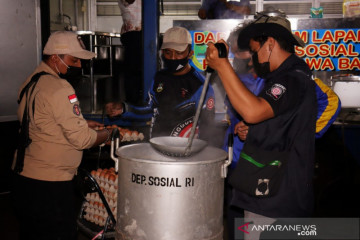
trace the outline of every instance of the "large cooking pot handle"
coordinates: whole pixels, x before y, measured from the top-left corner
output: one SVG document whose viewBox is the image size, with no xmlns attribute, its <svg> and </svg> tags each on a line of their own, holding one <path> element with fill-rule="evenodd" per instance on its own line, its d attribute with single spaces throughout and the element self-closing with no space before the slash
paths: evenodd
<svg viewBox="0 0 360 240">
<path fill-rule="evenodd" d="M 227 51 L 226 47 L 224 43 L 215 43 L 214 45 L 217 49 L 218 50 L 218 54 L 219 58 L 226 58 L 227 56 Z M 211 73 L 215 71 L 210 67 L 208 65 L 206 70 L 204 70 L 208 73 Z"/>
<path fill-rule="evenodd" d="M 231 163 L 233 159 L 233 138 L 234 136 L 231 132 L 228 136 L 228 158 L 222 166 L 221 172 L 221 176 L 224 178 L 226 178 L 227 177 L 228 167 Z"/>
<path fill-rule="evenodd" d="M 120 135 L 118 128 L 114 128 L 112 131 L 111 138 L 111 150 L 110 156 L 113 160 L 115 163 L 115 171 L 117 174 L 118 170 L 118 159 L 115 155 L 114 153 L 117 148 L 119 147 Z"/>
</svg>

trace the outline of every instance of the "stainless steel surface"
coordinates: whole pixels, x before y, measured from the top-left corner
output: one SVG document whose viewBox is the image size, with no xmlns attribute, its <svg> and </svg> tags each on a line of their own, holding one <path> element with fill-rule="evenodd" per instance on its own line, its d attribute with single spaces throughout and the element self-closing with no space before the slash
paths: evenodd
<svg viewBox="0 0 360 240">
<path fill-rule="evenodd" d="M 100 46 L 95 48 L 96 50 L 97 55 L 96 56 L 97 59 L 108 59 L 109 55 L 108 50 L 108 48 L 103 46 Z"/>
<path fill-rule="evenodd" d="M 115 150 L 119 148 L 120 140 L 118 136 L 114 139 L 112 137 L 111 142 L 110 155 L 111 159 L 115 162 L 114 163 L 115 172 L 118 173 L 118 169 L 119 159 L 114 155 L 115 151 Z"/>
<path fill-rule="evenodd" d="M 119 45 L 114 46 L 115 48 L 115 60 L 120 61 L 122 61 L 123 60 L 124 50 L 123 46 Z"/>
<path fill-rule="evenodd" d="M 89 72 L 90 78 L 90 113 L 95 113 L 103 107 L 97 102 L 98 94 L 103 94 L 97 92 L 97 80 L 106 74 L 106 77 L 113 77 L 113 67 L 114 59 L 113 52 L 114 52 L 113 48 L 116 47 L 113 44 L 114 39 L 120 39 L 120 34 L 102 32 L 86 31 L 77 31 L 76 33 L 82 36 L 84 42 L 89 42 L 88 50 L 95 52 L 96 54 L 95 58 L 90 60 Z M 105 64 L 105 67 L 99 67 L 99 64 Z M 96 65 L 97 63 L 97 67 L 93 67 Z"/>
<path fill-rule="evenodd" d="M 224 180 L 221 175 L 221 168 L 228 154 L 219 148 L 207 147 L 202 151 L 190 157 L 178 158 L 166 156 L 153 149 L 149 143 L 142 143 L 121 147 L 115 152 L 119 157 L 119 169 L 117 215 L 118 223 L 116 227 L 116 240 L 140 239 L 153 240 L 185 240 L 208 239 L 219 240 L 223 239 L 223 202 Z"/>
<path fill-rule="evenodd" d="M 350 75 L 352 76 L 335 76 L 331 78 L 332 83 L 331 84 L 334 91 L 339 97 L 341 101 L 341 104 L 342 108 L 352 108 L 356 109 L 360 108 L 360 76 Z"/>
<path fill-rule="evenodd" d="M 186 148 L 187 148 L 189 144 L 188 142 L 188 138 L 178 137 L 165 136 L 163 137 L 159 137 L 151 138 L 150 141 L 151 146 L 160 152 L 164 154 L 169 156 L 180 157 L 189 156 L 193 154 L 197 153 L 203 149 L 207 144 L 207 142 L 203 140 L 199 139 L 194 139 L 192 146 L 189 150 L 190 151 L 186 152 Z"/>
</svg>

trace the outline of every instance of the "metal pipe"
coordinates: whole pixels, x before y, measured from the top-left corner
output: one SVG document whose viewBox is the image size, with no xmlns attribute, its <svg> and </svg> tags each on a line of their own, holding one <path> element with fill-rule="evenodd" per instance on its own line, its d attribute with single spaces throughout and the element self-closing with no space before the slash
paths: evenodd
<svg viewBox="0 0 360 240">
<path fill-rule="evenodd" d="M 59 0 L 59 14 L 61 23 L 63 23 L 63 7 L 62 4 L 63 6 L 63 1 L 61 0 Z"/>
<path fill-rule="evenodd" d="M 77 28 L 78 26 L 78 0 L 75 0 L 74 5 L 74 9 L 75 13 L 73 14 L 75 15 L 74 24 Z"/>
<path fill-rule="evenodd" d="M 153 78 L 157 70 L 157 61 L 158 45 L 157 37 L 158 39 L 159 19 L 158 4 L 157 0 L 142 0 L 142 11 L 143 33 L 143 49 L 144 53 L 143 58 L 143 75 L 144 87 L 143 100 L 146 101 L 147 93 L 150 88 Z"/>
<path fill-rule="evenodd" d="M 91 107 L 90 109 L 91 113 L 95 113 L 95 106 L 94 89 L 95 89 L 94 84 L 94 78 L 93 63 L 93 59 L 90 59 L 90 92 L 91 90 L 90 99 L 90 103 Z M 93 44 L 93 36 L 91 33 L 89 36 L 90 51 L 94 51 Z"/>
</svg>

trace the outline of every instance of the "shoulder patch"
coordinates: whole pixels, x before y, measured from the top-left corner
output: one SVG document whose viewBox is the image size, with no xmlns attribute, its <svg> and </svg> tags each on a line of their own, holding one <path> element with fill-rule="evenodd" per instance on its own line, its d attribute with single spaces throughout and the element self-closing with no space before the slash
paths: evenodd
<svg viewBox="0 0 360 240">
<path fill-rule="evenodd" d="M 272 85 L 272 87 L 265 92 L 275 100 L 279 100 L 284 93 L 285 93 L 286 89 L 283 85 L 279 84 L 275 83 L 277 84 Z"/>
<path fill-rule="evenodd" d="M 70 102 L 70 103 L 74 103 L 78 101 L 76 94 L 71 94 L 73 95 L 69 95 L 68 98 Z"/>
<path fill-rule="evenodd" d="M 209 111 L 210 110 L 214 108 L 214 98 L 212 97 L 210 97 L 207 102 L 206 105 L 206 107 Z"/>
<path fill-rule="evenodd" d="M 78 104 L 74 104 L 73 108 L 73 112 L 75 115 L 80 116 L 81 110 L 80 112 L 80 108 Z"/>
<path fill-rule="evenodd" d="M 159 83 L 156 89 L 156 90 L 158 93 L 163 91 L 163 83 Z"/>
</svg>

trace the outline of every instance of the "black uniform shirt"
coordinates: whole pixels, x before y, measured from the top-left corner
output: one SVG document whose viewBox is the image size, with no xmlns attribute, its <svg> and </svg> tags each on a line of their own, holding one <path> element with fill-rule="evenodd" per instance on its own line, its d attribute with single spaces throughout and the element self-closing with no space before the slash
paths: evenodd
<svg viewBox="0 0 360 240">
<path fill-rule="evenodd" d="M 289 152 L 288 162 L 285 169 L 285 173 L 278 192 L 275 196 L 262 198 L 252 197 L 239 191 L 235 190 L 233 200 L 233 204 L 251 212 L 266 216 L 275 218 L 282 217 L 301 217 L 310 215 L 313 207 L 312 182 L 315 147 L 315 128 L 317 109 L 315 86 L 314 80 L 304 74 L 299 74 L 298 70 L 307 73 L 311 77 L 311 73 L 306 63 L 295 55 L 291 55 L 288 59 L 285 60 L 279 68 L 272 72 L 267 76 L 265 86 L 259 96 L 265 99 L 271 106 L 274 112 L 275 117 L 251 126 L 245 144 L 250 144 L 256 148 L 268 151 L 273 150 L 283 152 Z"/>
<path fill-rule="evenodd" d="M 204 77 L 193 68 L 189 72 L 183 75 L 176 76 L 165 71 L 160 71 L 156 74 L 152 88 L 150 92 L 152 101 L 151 105 L 154 110 L 151 137 L 163 136 L 169 136 L 188 137 L 190 133 L 193 122 L 193 118 L 195 114 L 200 98 L 204 82 Z M 212 126 L 214 121 L 214 92 L 211 86 L 209 86 L 203 105 L 199 123 L 201 132 L 200 137 L 205 140 L 208 140 L 208 135 L 210 131 L 206 131 L 205 126 Z"/>
</svg>

